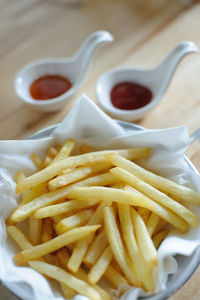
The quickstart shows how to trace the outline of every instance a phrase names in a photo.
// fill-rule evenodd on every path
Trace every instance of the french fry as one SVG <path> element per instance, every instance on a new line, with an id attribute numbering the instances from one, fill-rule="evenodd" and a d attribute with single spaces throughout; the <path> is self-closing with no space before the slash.
<path id="1" fill-rule="evenodd" d="M 69 258 L 69 255 L 66 249 L 64 248 L 60 250 L 59 250 L 56 255 L 61 263 L 64 267 L 65 269 L 67 266 Z M 111 300 L 111 297 L 109 293 L 108 292 L 97 285 L 96 284 L 92 284 L 93 287 L 98 291 L 101 296 L 103 300 Z M 76 274 L 77 277 L 87 282 L 89 282 L 88 280 L 88 276 L 86 272 L 82 269 L 80 268 L 78 272 Z"/>
<path id="2" fill-rule="evenodd" d="M 198 216 L 193 213 L 188 209 L 182 205 L 166 195 L 147 183 L 137 177 L 129 172 L 121 168 L 117 167 L 110 169 L 111 174 L 115 176 L 119 179 L 134 187 L 147 196 L 151 199 L 173 211 L 174 213 L 180 217 L 185 221 L 191 226 L 193 227 L 197 227 L 199 223 L 199 221 Z"/>
<path id="3" fill-rule="evenodd" d="M 98 300 L 103 300 L 100 295 L 94 288 L 84 281 L 77 278 L 72 275 L 66 271 L 56 266 L 48 264 L 47 263 L 35 260 L 36 261 L 29 261 L 29 263 L 33 269 L 56 280 L 63 283 L 73 289 L 77 292 L 91 299 Z"/>
<path id="4" fill-rule="evenodd" d="M 74 298 L 74 297 L 76 294 L 75 290 L 73 290 L 73 289 L 69 287 L 65 284 L 61 282 L 60 283 L 61 289 L 63 294 L 66 299 L 70 298 Z"/>
<path id="5" fill-rule="evenodd" d="M 49 218 L 45 218 L 43 221 L 43 225 L 41 239 L 43 243 L 44 243 L 52 239 L 53 237 L 53 227 L 52 220 Z"/>
<path id="6" fill-rule="evenodd" d="M 53 159 L 48 155 L 47 155 L 44 160 L 43 163 L 43 168 L 45 168 L 50 165 Z"/>
<path id="7" fill-rule="evenodd" d="M 181 199 L 195 204 L 200 204 L 200 194 L 190 188 L 178 184 L 166 178 L 157 175 L 141 167 L 133 162 L 128 161 L 127 159 L 121 156 L 116 153 L 113 153 L 105 156 L 112 163 L 116 166 L 120 167 L 124 169 L 133 174 L 139 178 L 150 184 L 160 190 L 166 193 L 171 193 L 171 194 L 176 196 Z"/>
<path id="8" fill-rule="evenodd" d="M 16 243 L 19 247 L 19 248 L 23 250 L 27 249 L 31 249 L 33 247 L 32 245 L 25 236 L 22 231 L 15 226 L 7 226 L 6 230 L 9 235 Z"/>
<path id="9" fill-rule="evenodd" d="M 105 276 L 109 281 L 115 289 L 119 289 L 117 288 L 121 285 L 127 285 L 129 284 L 127 280 L 111 265 L 109 265 L 104 275 L 105 275 Z"/>
<path id="10" fill-rule="evenodd" d="M 83 239 L 82 239 L 78 242 L 77 243 L 73 250 L 73 251 L 68 263 L 68 267 L 72 272 L 76 273 L 78 270 L 83 260 L 89 246 L 93 240 L 94 238 L 94 234 L 90 234 L 90 235 Z M 87 225 L 91 225 L 100 224 L 103 222 L 103 210 L 106 206 L 110 206 L 112 203 L 109 201 L 102 201 L 101 203 L 96 210 L 89 221 L 88 221 Z"/>
<path id="11" fill-rule="evenodd" d="M 52 205 L 38 209 L 34 214 L 34 218 L 44 218 L 51 217 L 57 215 L 58 215 L 71 211 L 75 209 L 80 209 L 90 207 L 96 205 L 101 201 L 97 200 L 94 200 L 92 199 L 90 200 L 81 201 L 77 200 L 73 200 L 62 203 Z"/>
<path id="12" fill-rule="evenodd" d="M 150 237 L 152 237 L 152 235 L 153 235 L 155 231 L 157 226 L 158 226 L 160 219 L 161 218 L 157 215 L 153 213 L 152 212 L 146 223 L 146 227 Z"/>
<path id="13" fill-rule="evenodd" d="M 149 266 L 151 268 L 155 267 L 158 263 L 158 257 L 156 249 L 150 237 L 146 228 L 145 224 L 142 219 L 133 207 L 131 207 L 130 211 L 133 224 L 135 231 L 136 237 L 138 244 L 140 250 L 144 259 Z"/>
<path id="14" fill-rule="evenodd" d="M 152 210 L 154 206 L 154 202 L 149 199 L 146 197 L 137 193 L 122 190 L 114 188 L 100 187 L 81 187 L 79 188 L 75 188 L 68 192 L 67 198 L 74 198 L 82 200 L 86 199 L 87 197 L 90 198 L 97 200 L 102 200 L 109 199 L 110 201 L 119 202 L 130 205 L 139 206 L 147 208 L 151 210 Z"/>
<path id="15" fill-rule="evenodd" d="M 56 148 L 52 146 L 48 148 L 50 149 L 47 150 L 47 155 L 53 159 L 57 154 L 58 152 Z"/>
<path id="16" fill-rule="evenodd" d="M 134 270 L 132 266 L 132 264 L 124 248 L 116 222 L 113 210 L 111 207 L 107 207 L 105 208 L 104 209 L 104 224 L 107 236 L 107 238 L 113 254 L 121 269 L 130 283 L 137 287 L 137 281 Z"/>
<path id="17" fill-rule="evenodd" d="M 21 205 L 25 204 L 32 201 L 33 200 L 43 194 L 47 192 L 47 185 L 46 183 L 42 183 L 34 187 L 29 191 L 26 191 L 26 194 L 21 203 Z"/>
<path id="18" fill-rule="evenodd" d="M 98 260 L 92 268 L 91 268 L 89 273 L 88 274 L 89 281 L 93 284 L 97 283 L 101 278 L 106 271 L 106 270 L 109 265 L 111 261 L 113 256 L 111 251 L 110 246 L 109 246 L 105 248 L 105 249 Z"/>
<path id="19" fill-rule="evenodd" d="M 154 245 L 156 248 L 157 249 L 158 249 L 160 245 L 166 236 L 169 232 L 167 229 L 164 229 L 162 230 L 158 233 L 153 236 L 152 238 Z"/>
<path id="20" fill-rule="evenodd" d="M 71 153 L 75 145 L 75 141 L 71 139 L 67 140 L 56 155 L 54 159 L 53 159 L 51 163 L 54 164 L 54 163 L 64 159 L 68 157 Z"/>
<path id="21" fill-rule="evenodd" d="M 36 219 L 32 216 L 30 216 L 29 219 L 29 239 L 30 241 L 34 246 L 39 244 L 41 239 L 42 224 L 42 220 L 40 219 Z"/>
<path id="22" fill-rule="evenodd" d="M 64 175 L 57 176 L 57 177 L 51 180 L 50 180 L 48 185 L 50 189 L 50 190 L 54 190 L 80 180 L 94 173 L 101 171 L 107 171 L 111 166 L 112 165 L 108 162 L 103 162 L 105 163 L 97 164 L 93 164 L 89 166 L 83 167 L 79 167 Z"/>
<path id="23" fill-rule="evenodd" d="M 149 291 L 153 292 L 155 288 L 151 273 L 149 269 L 147 264 L 145 264 L 145 263 L 140 255 L 140 251 L 138 247 L 131 218 L 130 209 L 130 207 L 124 204 L 118 203 L 118 211 L 120 222 L 122 232 L 125 244 L 127 249 L 128 249 L 129 255 L 132 261 L 132 263 L 136 272 L 136 277 L 141 287 L 143 283 L 146 290 Z"/>
<path id="24" fill-rule="evenodd" d="M 186 232 L 188 229 L 188 225 L 186 222 L 171 211 L 169 209 L 165 208 L 159 204 L 155 202 L 148 198 L 149 200 L 153 202 L 153 208 L 151 209 L 152 211 L 153 212 L 165 220 L 176 228 L 180 230 L 182 232 Z M 136 192 L 132 191 L 132 188 L 129 188 L 130 192 L 134 192 L 134 193 Z"/>
<path id="25" fill-rule="evenodd" d="M 99 257 L 103 252 L 106 247 L 107 247 L 108 243 L 106 235 L 105 230 L 102 230 L 95 238 L 91 244 L 89 248 L 83 261 L 88 264 L 93 266 Z"/>
<path id="26" fill-rule="evenodd" d="M 57 191 L 50 192 L 42 195 L 30 202 L 17 208 L 13 213 L 11 217 L 11 220 L 15 222 L 23 221 L 24 220 L 38 209 L 47 205 L 52 204 L 61 199 L 65 198 L 68 194 L 70 190 L 76 187 L 84 186 L 101 185 L 106 185 L 111 184 L 116 181 L 115 177 L 108 173 L 103 174 L 88 178 L 64 188 L 56 190 Z"/>
<path id="27" fill-rule="evenodd" d="M 165 227 L 166 223 L 167 223 L 166 220 L 165 220 L 161 218 L 160 219 L 157 226 L 156 227 L 153 233 L 153 235 L 156 234 Z"/>
<path id="28" fill-rule="evenodd" d="M 43 165 L 41 157 L 35 153 L 32 153 L 30 156 L 31 159 L 36 167 L 40 170 L 43 168 Z"/>
<path id="29" fill-rule="evenodd" d="M 21 182 L 26 178 L 25 174 L 21 171 L 20 171 L 16 173 L 15 176 L 15 180 L 17 184 Z M 27 196 L 25 195 L 29 192 L 28 191 L 24 191 L 26 192 L 21 193 L 20 197 L 21 195 L 21 201 L 22 199 L 21 203 L 23 202 L 25 197 Z"/>
<path id="30" fill-rule="evenodd" d="M 75 228 L 59 236 L 58 236 L 51 240 L 45 243 L 36 246 L 30 249 L 25 250 L 18 254 L 14 257 L 15 262 L 19 265 L 22 265 L 28 261 L 32 259 L 35 259 L 50 253 L 63 247 L 64 246 L 74 242 L 81 238 L 82 238 L 92 232 L 96 231 L 100 226 L 100 225 L 92 226 L 85 226 L 77 228 Z"/>
<path id="31" fill-rule="evenodd" d="M 57 175 L 63 171 L 68 168 L 76 167 L 90 163 L 100 162 L 105 162 L 105 158 L 104 155 L 113 152 L 113 151 L 105 150 L 107 151 L 100 151 L 69 157 L 66 158 L 60 161 L 60 160 L 50 165 L 44 169 L 26 178 L 16 186 L 16 193 L 20 193 L 32 187 L 50 179 Z M 149 157 L 150 153 L 150 148 L 134 148 L 136 149 L 116 150 L 114 151 L 116 152 L 129 159 L 135 159 Z"/>
<path id="32" fill-rule="evenodd" d="M 94 212 L 93 210 L 89 209 L 83 211 L 73 215 L 65 218 L 60 221 L 56 226 L 56 233 L 57 231 L 60 235 L 61 234 L 75 227 L 81 226 L 85 224 L 90 218 Z"/>
<path id="33" fill-rule="evenodd" d="M 148 219 L 151 213 L 152 212 L 147 209 L 142 207 L 139 207 L 137 211 L 139 215 L 140 215 L 144 222 L 145 224 Z"/>

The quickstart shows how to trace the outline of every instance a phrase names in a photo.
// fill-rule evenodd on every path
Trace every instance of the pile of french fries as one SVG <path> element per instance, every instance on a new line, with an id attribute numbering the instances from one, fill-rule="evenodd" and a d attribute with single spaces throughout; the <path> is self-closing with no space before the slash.
<path id="1" fill-rule="evenodd" d="M 107 289 L 102 287 L 102 278 L 106 279 L 114 289 L 129 286 L 141 287 L 146 291 L 155 292 L 155 284 L 152 274 L 158 263 L 157 249 L 170 230 L 175 228 L 184 233 L 191 227 L 197 227 L 199 223 L 198 216 L 189 210 L 183 203 L 189 203 L 200 204 L 200 193 L 155 174 L 141 167 L 133 161 L 140 159 L 148 159 L 151 154 L 151 148 L 138 148 L 121 150 L 93 151 L 89 146 L 85 145 L 80 146 L 81 155 L 73 155 L 73 150 L 76 145 L 75 141 L 70 139 L 65 142 L 63 146 L 49 147 L 44 160 L 35 154 L 30 155 L 32 160 L 39 170 L 27 178 L 21 170 L 16 175 L 16 192 L 20 194 L 20 201 L 18 206 L 7 219 L 7 231 L 9 235 L 17 244 L 21 250 L 14 258 L 15 263 L 21 266 L 26 265 L 43 274 L 48 278 L 52 278 L 59 282 L 63 295 L 67 299 L 77 294 L 81 294 L 93 300 L 108 300 L 113 298 Z M 27 219 L 29 229 L 28 238 L 18 227 L 18 223 Z"/>

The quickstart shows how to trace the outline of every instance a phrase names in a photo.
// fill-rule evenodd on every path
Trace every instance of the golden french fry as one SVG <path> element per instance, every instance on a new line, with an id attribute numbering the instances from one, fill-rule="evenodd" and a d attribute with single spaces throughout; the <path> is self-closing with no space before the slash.
<path id="1" fill-rule="evenodd" d="M 193 213 L 188 209 L 182 205 L 158 190 L 144 181 L 127 171 L 121 168 L 117 167 L 110 169 L 111 174 L 115 176 L 119 179 L 123 181 L 137 189 L 148 197 L 153 200 L 174 212 L 174 213 L 180 217 L 185 221 L 191 226 L 193 227 L 197 227 L 199 223 L 199 221 L 198 216 Z"/>
<path id="2" fill-rule="evenodd" d="M 77 209 L 85 208 L 96 205 L 101 201 L 97 200 L 94 200 L 93 199 L 89 200 L 81 201 L 77 200 L 73 200 L 62 203 L 52 205 L 41 208 L 37 210 L 34 214 L 34 218 L 44 218 L 51 217 L 57 215 L 58 215 Z"/>
<path id="3" fill-rule="evenodd" d="M 129 285 L 129 284 L 125 278 L 111 265 L 109 265 L 104 275 L 105 275 L 105 276 L 109 281 L 115 289 L 119 289 L 117 288 L 121 285 Z"/>
<path id="4" fill-rule="evenodd" d="M 21 182 L 26 178 L 25 174 L 21 171 L 20 171 L 16 173 L 15 176 L 15 180 L 17 184 L 20 182 Z M 19 203 L 21 204 L 24 200 L 24 199 L 26 196 L 26 194 L 30 191 L 26 191 L 22 193 L 21 193 L 20 197 L 21 195 L 21 200 L 23 200 Z"/>
<path id="5" fill-rule="evenodd" d="M 167 229 L 164 229 L 162 230 L 158 233 L 153 236 L 152 239 L 155 247 L 158 249 L 160 245 L 169 232 Z"/>
<path id="6" fill-rule="evenodd" d="M 40 170 L 43 168 L 43 165 L 41 157 L 35 153 L 32 153 L 30 156 L 31 159 L 36 167 Z"/>
<path id="7" fill-rule="evenodd" d="M 102 230 L 95 238 L 91 244 L 89 248 L 83 261 L 88 264 L 93 266 L 99 257 L 103 252 L 106 247 L 107 247 L 108 243 L 106 235 L 105 230 Z"/>
<path id="8" fill-rule="evenodd" d="M 29 263 L 33 269 L 56 280 L 65 284 L 76 291 L 77 292 L 91 299 L 98 300 L 103 300 L 100 295 L 94 288 L 84 281 L 77 278 L 72 275 L 66 271 L 56 266 L 48 264 L 47 263 L 35 260 L 36 261 L 29 261 Z"/>
<path id="9" fill-rule="evenodd" d="M 152 212 L 147 209 L 142 207 L 139 207 L 137 211 L 139 215 L 140 215 L 144 222 L 145 224 L 148 219 L 151 213 Z"/>
<path id="10" fill-rule="evenodd" d="M 61 172 L 68 168 L 76 167 L 90 163 L 100 162 L 105 162 L 105 158 L 104 155 L 112 152 L 116 152 L 129 159 L 136 159 L 140 158 L 149 157 L 150 153 L 150 148 L 134 148 L 136 149 L 117 150 L 109 151 L 109 150 L 93 152 L 75 156 L 68 157 L 60 161 L 60 160 L 50 165 L 44 169 L 26 178 L 16 186 L 16 193 L 20 193 L 32 187 L 50 179 L 57 175 Z"/>
<path id="11" fill-rule="evenodd" d="M 56 255 L 59 259 L 59 260 L 64 267 L 66 268 L 69 259 L 69 255 L 66 249 L 62 248 L 64 249 L 59 250 Z M 96 284 L 92 284 L 93 287 L 98 291 L 102 298 L 102 300 L 111 300 L 112 298 L 109 293 L 97 285 Z M 87 282 L 88 282 L 88 276 L 86 272 L 82 269 L 80 268 L 78 272 L 76 274 L 77 277 Z"/>
<path id="12" fill-rule="evenodd" d="M 75 228 L 59 236 L 58 236 L 51 240 L 45 243 L 36 246 L 30 249 L 25 250 L 15 256 L 14 259 L 17 264 L 22 265 L 26 262 L 32 259 L 35 259 L 50 253 L 63 247 L 64 246 L 74 242 L 81 238 L 82 238 L 92 232 L 96 231 L 100 226 L 101 225 L 96 225 L 92 226 L 85 226 L 77 228 Z"/>
<path id="13" fill-rule="evenodd" d="M 145 224 L 142 219 L 133 207 L 131 207 L 130 211 L 133 224 L 135 231 L 136 236 L 139 248 L 145 261 L 146 261 L 149 267 L 151 268 L 155 267 L 158 263 L 158 257 L 157 252 L 153 243 L 150 237 L 146 228 Z"/>
<path id="14" fill-rule="evenodd" d="M 120 222 L 123 238 L 130 257 L 134 266 L 134 268 L 136 272 L 136 277 L 141 287 L 143 282 L 145 289 L 149 291 L 153 292 L 155 288 L 151 273 L 148 267 L 143 260 L 143 259 L 140 254 L 140 251 L 138 247 L 135 235 L 130 212 L 130 207 L 124 204 L 118 203 L 118 211 Z"/>
<path id="15" fill-rule="evenodd" d="M 74 297 L 76 294 L 75 290 L 69 287 L 65 284 L 61 282 L 60 283 L 61 289 L 63 294 L 66 299 L 70 298 L 74 298 Z"/>
<path id="16" fill-rule="evenodd" d="M 20 229 L 19 229 L 15 226 L 7 226 L 6 229 L 11 238 L 16 242 L 20 249 L 25 250 L 25 249 L 29 249 L 33 247 L 32 245 L 25 236 Z"/>
<path id="17" fill-rule="evenodd" d="M 42 220 L 40 219 L 36 219 L 32 216 L 30 216 L 29 219 L 29 239 L 30 241 L 34 246 L 39 244 L 41 239 L 42 224 Z"/>
<path id="18" fill-rule="evenodd" d="M 85 238 L 78 241 L 72 252 L 72 254 L 70 258 L 67 266 L 71 271 L 76 273 L 78 270 L 83 260 L 89 246 L 93 240 L 94 238 L 94 234 L 91 234 Z M 88 222 L 87 225 L 91 225 L 100 224 L 103 222 L 103 210 L 106 206 L 110 206 L 112 203 L 109 201 L 103 201 L 101 203 L 93 214 L 91 218 Z"/>
<path id="19" fill-rule="evenodd" d="M 106 155 L 106 158 L 116 166 L 120 167 L 124 169 L 138 177 L 148 183 L 162 191 L 176 196 L 182 199 L 183 200 L 188 201 L 195 204 L 200 204 L 200 194 L 192 189 L 176 183 L 170 180 L 163 177 L 157 175 L 145 169 L 134 163 L 129 161 L 125 158 L 121 156 L 116 153 L 114 153 Z"/>
<path id="20" fill-rule="evenodd" d="M 50 165 L 53 159 L 48 155 L 47 155 L 44 160 L 43 163 L 43 168 L 45 168 Z"/>
<path id="21" fill-rule="evenodd" d="M 38 209 L 40 208 L 56 202 L 61 199 L 65 198 L 71 189 L 75 188 L 76 187 L 86 186 L 99 185 L 107 185 L 111 184 L 116 181 L 115 177 L 108 173 L 104 173 L 104 174 L 99 175 L 85 179 L 77 183 L 71 185 L 67 187 L 59 189 L 55 191 L 44 194 L 35 199 L 29 203 L 28 203 L 17 208 L 13 213 L 11 217 L 12 220 L 17 222 L 22 221 L 32 214 Z"/>
<path id="22" fill-rule="evenodd" d="M 71 139 L 67 140 L 56 155 L 54 159 L 53 159 L 51 163 L 53 164 L 58 161 L 62 160 L 68 157 L 71 153 L 75 145 L 75 141 Z"/>
<path id="23" fill-rule="evenodd" d="M 112 253 L 110 246 L 107 246 L 105 250 L 103 252 L 98 260 L 95 264 L 90 270 L 88 274 L 89 281 L 94 284 L 98 282 L 106 271 L 106 270 L 109 265 L 111 261 L 113 256 Z"/>
<path id="24" fill-rule="evenodd" d="M 89 209 L 88 209 L 81 212 L 65 218 L 60 221 L 56 226 L 56 233 L 57 231 L 60 235 L 61 234 L 75 227 L 81 226 L 86 224 L 86 223 L 90 218 L 94 212 L 93 210 Z"/>
<path id="25" fill-rule="evenodd" d="M 48 185 L 50 189 L 50 190 L 54 190 L 80 180 L 94 173 L 101 171 L 107 171 L 111 166 L 112 165 L 108 162 L 103 162 L 105 163 L 97 164 L 93 164 L 89 166 L 83 167 L 79 167 L 66 174 L 58 176 L 55 178 L 49 181 Z"/>
<path id="26" fill-rule="evenodd" d="M 157 215 L 153 213 L 152 212 L 146 223 L 146 227 L 150 237 L 152 237 L 152 235 L 153 235 L 155 231 L 157 226 L 158 226 L 160 219 L 161 218 Z"/>
<path id="27" fill-rule="evenodd" d="M 47 155 L 53 159 L 57 154 L 58 152 L 56 148 L 52 146 L 48 148 L 50 149 L 47 150 Z"/>
<path id="28" fill-rule="evenodd" d="M 171 211 L 169 209 L 165 208 L 159 204 L 153 201 L 147 197 L 146 196 L 144 196 L 150 200 L 148 201 L 152 201 L 154 206 L 153 207 L 151 210 L 156 214 L 168 222 L 176 228 L 180 230 L 182 232 L 186 232 L 188 229 L 188 225 L 186 222 Z M 132 188 L 129 188 L 129 191 L 132 192 Z M 133 192 L 135 193 L 134 190 Z M 141 194 L 142 196 L 142 193 Z"/>
<path id="29" fill-rule="evenodd" d="M 113 254 L 121 269 L 125 275 L 128 280 L 135 286 L 137 286 L 137 281 L 134 270 L 132 266 L 132 264 L 124 248 L 116 222 L 113 209 L 111 207 L 107 207 L 105 208 L 104 209 L 104 224 L 107 236 L 107 238 Z"/>
<path id="30" fill-rule="evenodd" d="M 157 226 L 154 231 L 153 234 L 153 235 L 156 234 L 165 227 L 166 223 L 167 223 L 166 220 L 165 220 L 161 218 L 160 219 Z"/>
<path id="31" fill-rule="evenodd" d="M 47 192 L 48 191 L 47 189 L 47 185 L 46 183 L 42 183 L 34 187 L 29 191 L 26 191 L 26 194 L 24 198 L 20 204 L 23 205 L 29 202 L 30 202 L 41 195 Z"/>
<path id="32" fill-rule="evenodd" d="M 53 223 L 51 219 L 49 218 L 45 218 L 43 221 L 43 225 L 41 239 L 43 243 L 44 243 L 52 239 L 53 237 L 53 226 L 52 222 Z"/>
<path id="33" fill-rule="evenodd" d="M 83 200 L 87 198 L 91 198 L 97 200 L 105 200 L 107 199 L 111 201 L 124 203 L 125 204 L 144 207 L 149 209 L 152 210 L 154 206 L 154 202 L 149 199 L 146 197 L 137 193 L 127 191 L 114 188 L 100 187 L 81 187 L 79 188 L 75 188 L 70 191 L 66 197 L 69 198 L 74 198 L 78 199 Z"/>

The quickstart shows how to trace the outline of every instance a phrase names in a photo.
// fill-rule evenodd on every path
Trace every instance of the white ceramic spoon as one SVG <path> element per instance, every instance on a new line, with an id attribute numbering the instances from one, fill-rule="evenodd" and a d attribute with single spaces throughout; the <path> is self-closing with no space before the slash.
<path id="1" fill-rule="evenodd" d="M 192 42 L 182 42 L 172 49 L 160 64 L 156 67 L 152 69 L 121 68 L 112 70 L 102 75 L 98 80 L 96 84 L 96 94 L 98 101 L 99 105 L 107 112 L 116 118 L 121 119 L 127 121 L 134 121 L 144 117 L 147 112 L 158 104 L 168 86 L 174 72 L 179 63 L 183 57 L 187 54 L 198 51 L 197 45 Z M 124 110 L 114 107 L 110 99 L 110 94 L 113 87 L 117 84 L 122 82 L 134 82 L 147 87 L 152 91 L 153 95 L 152 99 L 149 104 L 145 106 L 138 109 L 132 110 Z"/>
<path id="2" fill-rule="evenodd" d="M 89 38 L 85 41 L 77 52 L 72 58 L 44 59 L 31 63 L 25 66 L 17 75 L 14 83 L 16 92 L 20 99 L 37 109 L 43 111 L 55 111 L 61 109 L 75 92 L 79 89 L 85 77 L 95 51 L 101 44 L 108 43 L 113 41 L 113 36 L 109 32 L 105 31 L 98 31 L 87 37 Z M 72 83 L 72 87 L 67 91 L 63 94 L 58 97 L 48 100 L 34 100 L 30 94 L 29 90 L 32 82 L 36 79 L 45 75 L 60 75 L 69 79 Z"/>

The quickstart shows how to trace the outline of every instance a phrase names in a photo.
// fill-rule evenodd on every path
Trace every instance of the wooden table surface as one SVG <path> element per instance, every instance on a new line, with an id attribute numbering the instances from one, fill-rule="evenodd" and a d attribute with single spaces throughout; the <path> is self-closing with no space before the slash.
<path id="1" fill-rule="evenodd" d="M 153 0 L 149 1 L 141 0 L 103 0 L 99 1 L 95 0 L 0 0 L 0 64 L 1 68 L 0 83 L 0 139 L 23 139 L 40 129 L 59 122 L 65 117 L 78 97 L 84 92 L 96 102 L 95 92 L 95 82 L 102 73 L 114 67 L 121 66 L 131 66 L 152 67 L 159 63 L 166 53 L 175 45 L 181 41 L 192 40 L 200 47 L 200 5 L 199 1 L 181 0 Z M 43 58 L 72 56 L 82 42 L 90 33 L 102 29 L 110 31 L 115 36 L 115 42 L 104 46 L 100 49 L 94 59 L 87 78 L 79 91 L 74 97 L 72 102 L 59 112 L 49 114 L 35 111 L 21 102 L 16 96 L 13 86 L 14 77 L 18 70 L 31 61 Z M 200 57 L 198 53 L 187 56 L 180 64 L 166 93 L 163 98 L 162 102 L 139 123 L 148 128 L 163 128 L 183 125 L 187 125 L 190 133 L 200 126 Z M 169 299 L 193 300 L 200 299 L 200 267 L 189 281 Z M 196 141 L 186 153 L 200 172 L 200 146 Z M 0 299 L 9 299 L 4 297 L 0 289 Z"/>

